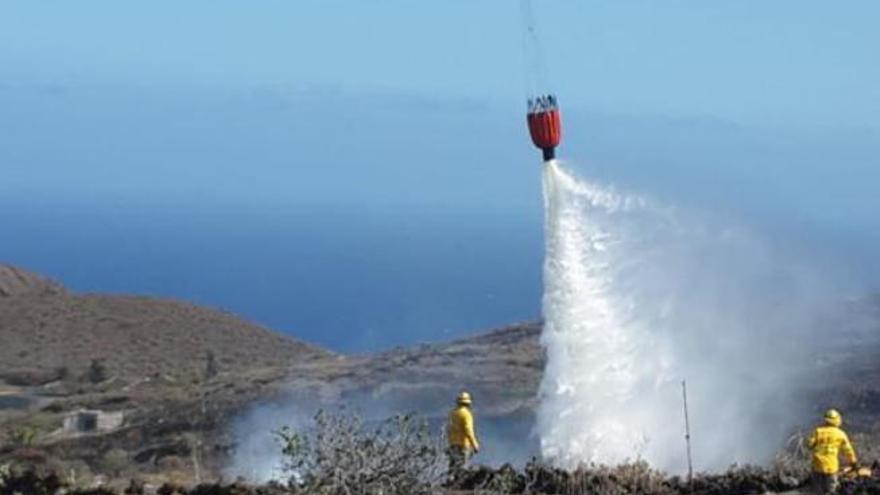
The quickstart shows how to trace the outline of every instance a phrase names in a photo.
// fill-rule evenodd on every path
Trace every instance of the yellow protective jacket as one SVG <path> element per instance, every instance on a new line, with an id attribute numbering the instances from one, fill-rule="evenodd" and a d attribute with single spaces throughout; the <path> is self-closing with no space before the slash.
<path id="1" fill-rule="evenodd" d="M 479 444 L 475 436 L 473 415 L 468 407 L 459 405 L 449 413 L 447 431 L 449 444 L 453 446 L 457 446 L 470 451 L 479 450 Z"/>
<path id="2" fill-rule="evenodd" d="M 839 453 L 843 454 L 852 465 L 856 464 L 857 460 L 855 452 L 845 432 L 838 427 L 827 425 L 816 428 L 808 440 L 808 446 L 812 451 L 813 472 L 825 474 L 837 474 L 839 467 Z"/>

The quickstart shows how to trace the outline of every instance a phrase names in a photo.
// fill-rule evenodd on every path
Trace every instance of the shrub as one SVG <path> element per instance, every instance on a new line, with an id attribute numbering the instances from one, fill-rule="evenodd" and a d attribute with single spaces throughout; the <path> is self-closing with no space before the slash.
<path id="1" fill-rule="evenodd" d="M 119 449 L 112 449 L 103 454 L 100 460 L 100 467 L 102 471 L 111 476 L 118 477 L 129 467 L 130 461 L 129 454 L 125 450 Z"/>
<path id="2" fill-rule="evenodd" d="M 309 432 L 296 431 L 286 427 L 277 432 L 282 448 L 284 463 L 282 467 L 290 489 L 297 493 L 313 493 L 327 495 L 373 494 L 392 495 L 426 494 L 436 490 L 445 479 L 446 463 L 442 439 L 431 435 L 427 420 L 410 415 L 397 415 L 370 427 L 354 414 L 329 414 L 321 410 L 315 417 L 315 428 Z"/>
<path id="3" fill-rule="evenodd" d="M 5 486 L 7 481 L 11 475 L 11 469 L 10 465 L 6 464 L 0 464 L 0 492 L 2 492 Z"/>
<path id="4" fill-rule="evenodd" d="M 100 359 L 93 359 L 90 363 L 89 367 L 86 373 L 86 377 L 87 381 L 93 384 L 98 384 L 106 381 L 109 377 L 109 373 L 105 363 Z"/>
<path id="5" fill-rule="evenodd" d="M 7 443 L 11 446 L 16 448 L 31 447 L 36 444 L 37 432 L 35 428 L 28 426 L 21 426 L 19 427 L 13 428 L 7 432 Z"/>
<path id="6" fill-rule="evenodd" d="M 64 461 L 60 460 L 51 461 L 47 468 L 48 472 L 52 472 L 58 474 L 66 486 L 73 487 L 90 485 L 93 481 L 95 477 L 90 466 L 83 460 L 78 459 L 74 460 L 68 460 Z"/>
<path id="7" fill-rule="evenodd" d="M 5 495 L 25 494 L 30 495 L 55 495 L 63 487 L 63 483 L 56 475 L 52 474 L 41 475 L 32 470 L 20 472 L 14 469 L 7 467 L 0 472 L 0 494 Z"/>
<path id="8" fill-rule="evenodd" d="M 58 380 L 63 380 L 67 379 L 70 375 L 70 371 L 68 367 L 64 366 L 59 366 L 54 369 L 54 373 Z"/>
<path id="9" fill-rule="evenodd" d="M 810 462 L 811 456 L 809 450 L 806 446 L 806 434 L 802 432 L 797 432 L 788 439 L 783 447 L 776 455 L 773 461 L 772 468 L 774 474 L 778 476 L 796 479 L 805 479 L 809 476 L 810 470 Z"/>
<path id="10" fill-rule="evenodd" d="M 160 472 L 179 471 L 187 468 L 186 462 L 180 457 L 176 455 L 167 455 L 156 460 L 156 465 Z"/>
<path id="11" fill-rule="evenodd" d="M 206 358 L 204 378 L 206 381 L 211 379 L 215 377 L 219 374 L 219 367 L 213 351 L 208 350 L 206 354 Z"/>

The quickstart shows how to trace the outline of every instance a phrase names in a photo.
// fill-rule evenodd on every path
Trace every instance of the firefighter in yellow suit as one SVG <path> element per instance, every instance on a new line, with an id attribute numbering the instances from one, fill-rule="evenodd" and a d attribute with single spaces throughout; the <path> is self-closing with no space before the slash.
<path id="1" fill-rule="evenodd" d="M 449 473 L 452 480 L 456 479 L 465 466 L 472 455 L 479 452 L 480 446 L 475 434 L 473 415 L 471 411 L 472 399 L 468 392 L 461 392 L 456 399 L 456 407 L 449 412 L 447 432 L 449 445 L 447 453 L 449 458 Z"/>
<path id="2" fill-rule="evenodd" d="M 840 427 L 842 423 L 842 417 L 838 411 L 831 409 L 824 414 L 824 425 L 817 427 L 809 438 L 807 444 L 812 452 L 813 483 L 817 491 L 822 494 L 834 493 L 838 489 L 839 455 L 843 454 L 853 467 L 857 467 L 857 457 L 847 435 Z"/>

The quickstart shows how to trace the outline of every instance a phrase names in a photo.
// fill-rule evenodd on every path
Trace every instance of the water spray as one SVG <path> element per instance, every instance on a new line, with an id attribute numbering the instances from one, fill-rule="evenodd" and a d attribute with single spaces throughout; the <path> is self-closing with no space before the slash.
<path id="1" fill-rule="evenodd" d="M 545 246 L 542 344 L 548 357 L 540 389 L 537 425 L 543 459 L 561 468 L 573 469 L 590 464 L 614 465 L 641 460 L 670 473 L 693 473 L 692 452 L 700 452 L 700 469 L 724 469 L 734 463 L 762 464 L 771 460 L 785 433 L 806 409 L 799 404 L 798 385 L 805 382 L 808 347 L 791 345 L 820 334 L 817 310 L 832 297 L 826 293 L 826 280 L 772 251 L 750 233 L 701 214 L 692 213 L 577 176 L 564 161 L 551 160 L 544 163 Z M 686 459 L 673 447 L 680 444 L 683 406 L 688 454 Z"/>

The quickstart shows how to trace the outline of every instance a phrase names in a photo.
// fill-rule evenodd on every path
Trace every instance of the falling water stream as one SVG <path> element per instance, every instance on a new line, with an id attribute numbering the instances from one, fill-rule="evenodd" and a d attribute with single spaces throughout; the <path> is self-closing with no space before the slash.
<path id="1" fill-rule="evenodd" d="M 558 466 L 572 468 L 582 464 L 615 464 L 642 459 L 661 469 L 681 473 L 686 463 L 680 380 L 689 379 L 695 454 L 698 469 L 721 469 L 735 462 L 766 462 L 792 423 L 791 401 L 787 394 L 799 355 L 789 343 L 809 326 L 810 278 L 773 258 L 756 239 L 738 230 L 687 218 L 672 208 L 576 177 L 556 160 L 544 165 L 545 233 L 546 248 L 543 307 L 545 325 L 542 342 L 548 354 L 537 424 L 543 456 Z"/>

